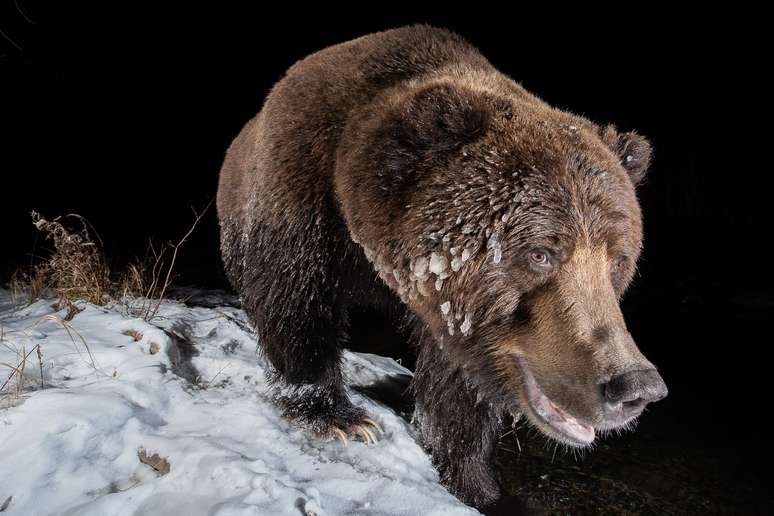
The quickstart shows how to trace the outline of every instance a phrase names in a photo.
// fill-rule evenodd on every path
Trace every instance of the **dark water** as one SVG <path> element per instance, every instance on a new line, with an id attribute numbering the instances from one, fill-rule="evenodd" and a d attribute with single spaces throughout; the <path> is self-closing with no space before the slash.
<path id="1" fill-rule="evenodd" d="M 646 414 L 638 430 L 625 436 L 605 438 L 595 449 L 580 456 L 556 447 L 532 431 L 519 433 L 518 443 L 513 435 L 505 437 L 498 448 L 496 463 L 502 484 L 513 498 L 504 500 L 491 514 L 698 514 L 773 514 L 774 506 L 770 490 L 760 470 L 768 466 L 753 448 L 747 451 L 752 456 L 742 456 L 738 448 L 730 448 L 728 443 L 707 443 L 702 436 L 694 436 L 665 419 Z M 757 465 L 751 464 L 754 457 L 762 463 Z"/>

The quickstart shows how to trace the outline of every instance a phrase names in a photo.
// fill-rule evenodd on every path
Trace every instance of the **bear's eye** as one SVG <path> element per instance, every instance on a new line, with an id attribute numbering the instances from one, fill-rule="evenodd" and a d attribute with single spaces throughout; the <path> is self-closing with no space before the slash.
<path id="1" fill-rule="evenodd" d="M 534 266 L 543 269 L 551 268 L 552 264 L 550 255 L 548 251 L 544 249 L 534 249 L 529 252 L 529 258 L 530 264 Z"/>

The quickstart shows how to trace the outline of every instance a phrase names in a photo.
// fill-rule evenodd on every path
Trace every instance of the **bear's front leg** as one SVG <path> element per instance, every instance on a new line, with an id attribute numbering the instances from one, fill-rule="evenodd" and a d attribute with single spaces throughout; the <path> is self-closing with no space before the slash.
<path id="1" fill-rule="evenodd" d="M 273 322 L 259 327 L 263 329 L 261 345 L 265 354 L 274 367 L 269 379 L 273 385 L 274 399 L 286 418 L 322 438 L 336 438 L 346 446 L 349 437 L 360 437 L 367 443 L 375 442 L 381 429 L 364 409 L 354 406 L 346 392 L 340 367 L 342 342 L 346 318 L 341 311 L 334 310 L 320 292 L 315 292 L 314 299 L 322 301 L 315 305 L 291 296 L 281 299 L 275 299 L 271 307 L 267 307 L 263 312 Z M 308 285 L 307 292 L 318 285 Z"/>
<path id="2" fill-rule="evenodd" d="M 500 489 L 490 463 L 501 431 L 502 420 L 498 411 L 485 399 L 478 400 L 476 390 L 466 381 L 462 371 L 451 367 L 436 345 L 421 347 L 412 386 L 416 397 L 415 420 L 424 446 L 431 453 L 433 463 L 438 470 L 443 484 L 456 496 L 466 503 L 482 508 L 491 505 L 500 497 Z"/>
<path id="3" fill-rule="evenodd" d="M 229 227 L 224 221 L 224 248 L 229 250 L 225 263 L 232 282 L 240 289 L 243 308 L 254 326 L 263 355 L 272 366 L 269 376 L 273 389 L 274 400 L 287 418 L 321 438 L 336 438 L 346 445 L 348 438 L 361 438 L 367 442 L 374 442 L 381 430 L 378 424 L 362 409 L 353 405 L 346 392 L 341 371 L 341 351 L 347 332 L 346 292 L 352 288 L 343 277 L 345 271 L 352 275 L 359 263 L 346 242 L 336 236 L 335 230 L 320 222 L 313 211 L 304 220 L 304 214 L 296 213 L 296 224 L 308 230 L 302 233 L 255 222 L 245 238 L 240 226 Z"/>

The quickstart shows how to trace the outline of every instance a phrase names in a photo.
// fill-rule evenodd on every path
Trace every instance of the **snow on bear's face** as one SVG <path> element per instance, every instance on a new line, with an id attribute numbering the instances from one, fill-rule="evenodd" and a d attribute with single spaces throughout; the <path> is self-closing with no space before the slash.
<path id="1" fill-rule="evenodd" d="M 629 425 L 649 402 L 663 397 L 667 390 L 653 365 L 640 353 L 626 327 L 618 303 L 633 275 L 642 240 L 641 215 L 634 188 L 647 169 L 651 149 L 647 141 L 633 133 L 618 134 L 612 127 L 601 128 L 584 119 L 548 108 L 540 101 L 512 104 L 496 92 L 475 91 L 458 84 L 441 83 L 420 89 L 408 98 L 386 100 L 384 117 L 365 138 L 370 138 L 361 177 L 354 184 L 336 185 L 350 189 L 351 206 L 343 206 L 353 238 L 360 243 L 380 277 L 429 325 L 438 350 L 466 373 L 479 390 L 515 414 L 522 414 L 545 434 L 569 445 L 584 446 L 593 442 L 596 432 Z"/>

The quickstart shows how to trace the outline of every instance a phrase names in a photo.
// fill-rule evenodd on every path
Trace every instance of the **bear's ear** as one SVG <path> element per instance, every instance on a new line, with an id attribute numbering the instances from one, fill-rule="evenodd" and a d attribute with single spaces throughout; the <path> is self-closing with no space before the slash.
<path id="1" fill-rule="evenodd" d="M 415 93 L 405 104 L 402 111 L 405 133 L 414 145 L 426 152 L 437 153 L 454 149 L 473 140 L 484 131 L 488 117 L 488 111 L 486 100 L 482 94 L 455 85 L 442 83 L 430 86 Z"/>
<path id="2" fill-rule="evenodd" d="M 403 100 L 385 121 L 380 131 L 380 147 L 377 158 L 380 162 L 379 173 L 383 190 L 398 194 L 412 185 L 421 171 L 444 165 L 453 151 L 475 140 L 485 132 L 489 118 L 490 106 L 483 94 L 453 84 L 441 83 L 424 87 Z"/>
<path id="3" fill-rule="evenodd" d="M 602 131 L 602 138 L 619 158 L 623 166 L 627 171 L 633 183 L 637 185 L 644 179 L 651 161 L 652 153 L 652 147 L 648 140 L 634 131 L 623 133 L 618 133 L 614 126 L 608 125 Z"/>

